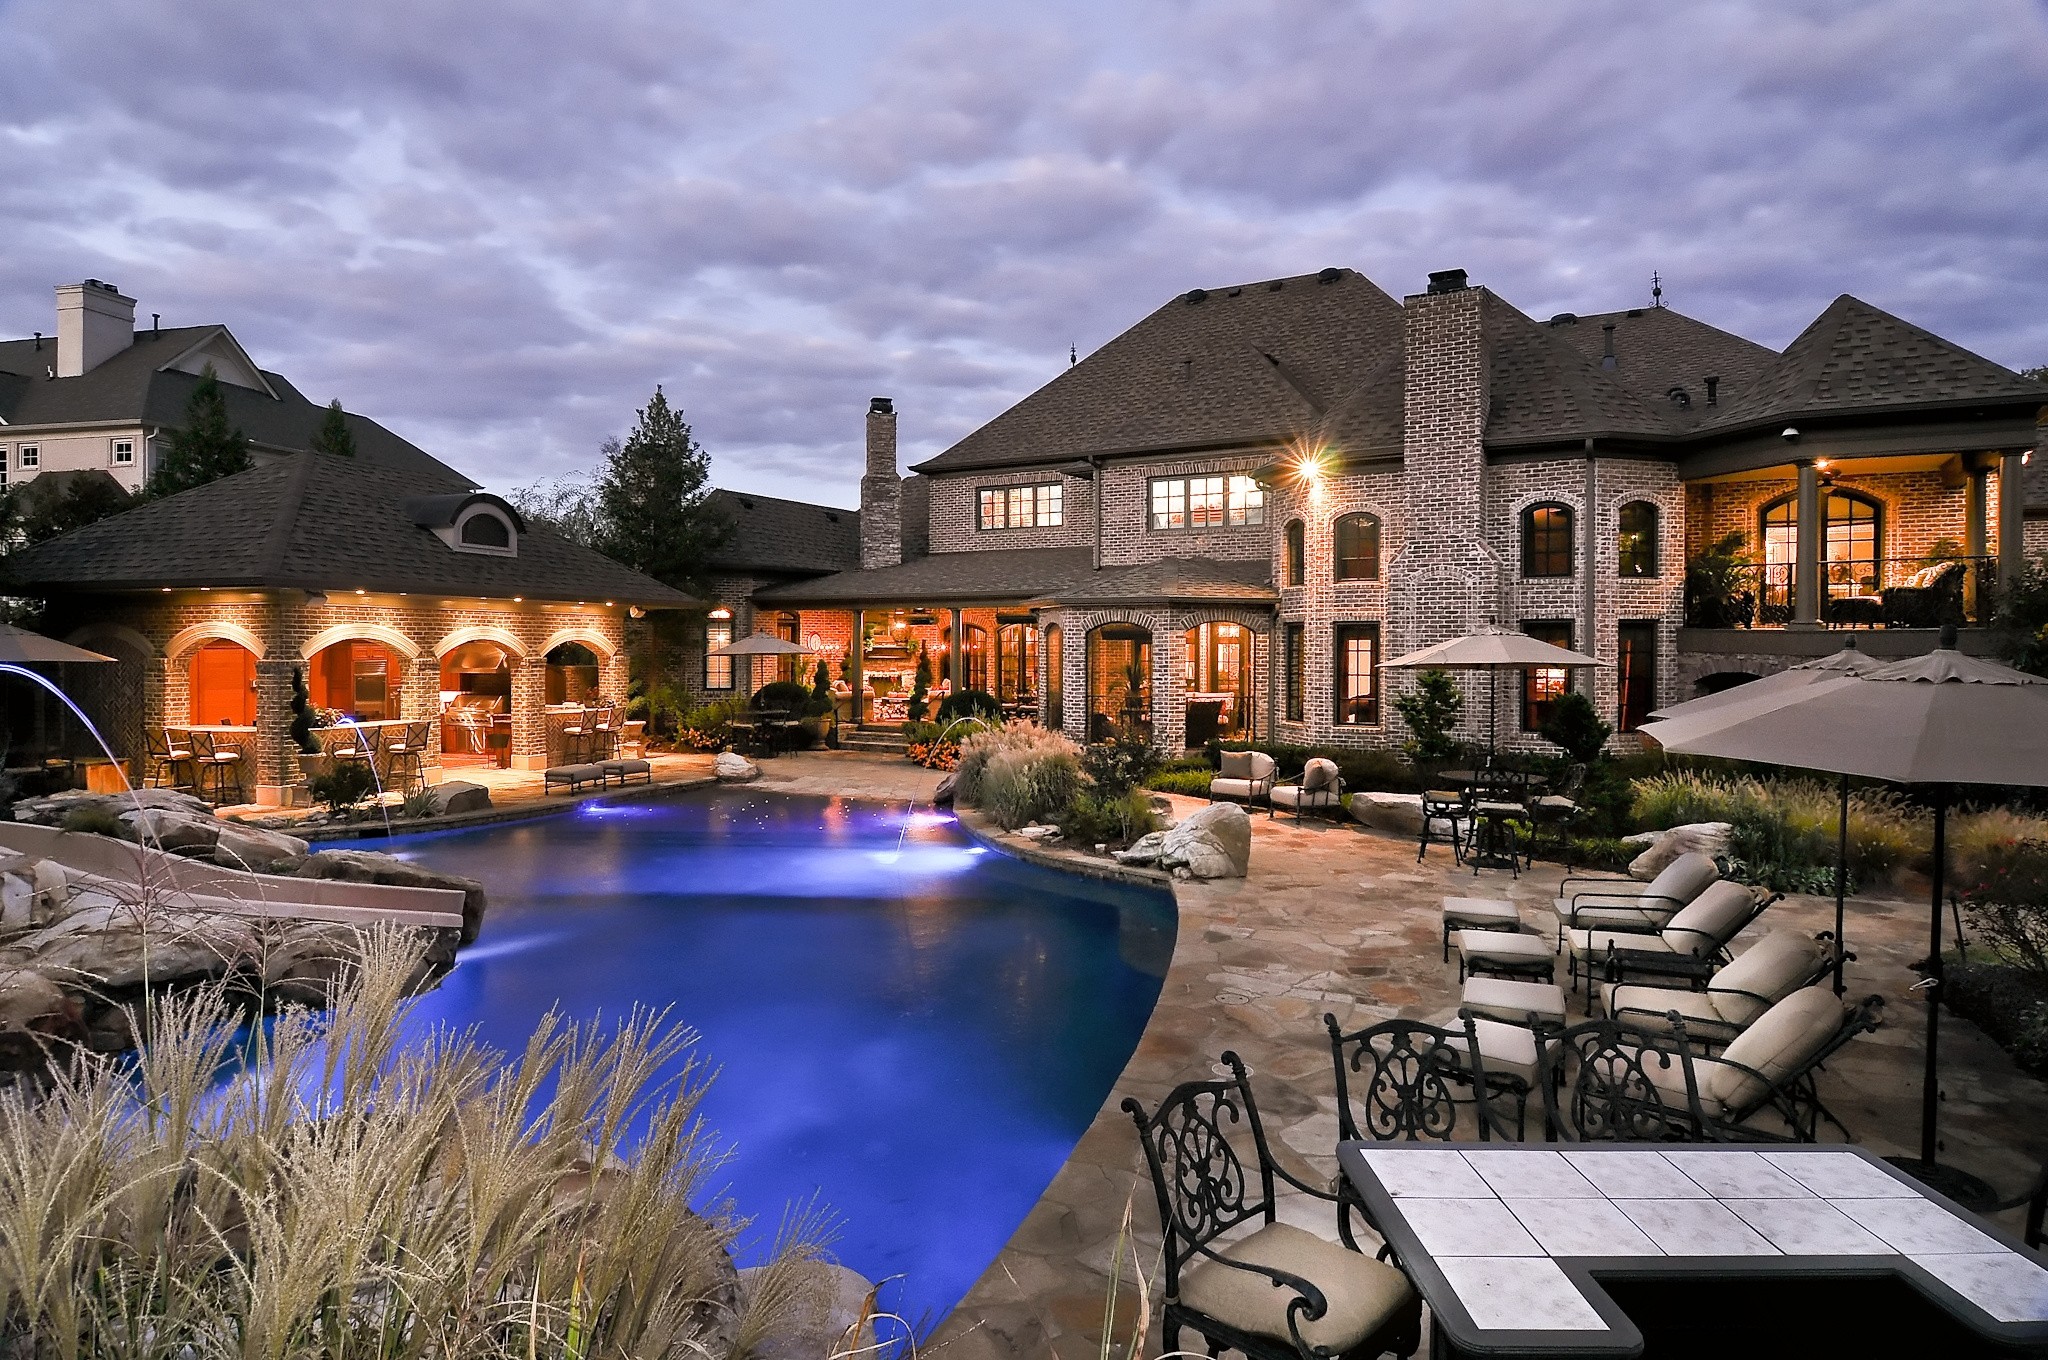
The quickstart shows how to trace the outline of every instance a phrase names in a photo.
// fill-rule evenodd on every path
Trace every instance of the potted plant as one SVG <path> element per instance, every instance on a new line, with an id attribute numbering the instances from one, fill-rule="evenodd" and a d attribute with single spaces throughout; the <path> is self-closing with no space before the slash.
<path id="1" fill-rule="evenodd" d="M 326 772 L 326 758 L 319 743 L 312 734 L 317 715 L 311 703 L 302 668 L 294 668 L 292 674 L 291 716 L 288 726 L 288 734 L 293 747 L 300 777 L 292 793 L 292 802 L 297 804 L 300 794 L 314 778 Z"/>
<path id="2" fill-rule="evenodd" d="M 827 663 L 820 658 L 814 671 L 811 696 L 799 719 L 799 728 L 808 746 L 815 746 L 824 740 L 834 717 L 834 702 Z"/>
<path id="3" fill-rule="evenodd" d="M 1750 627 L 1756 615 L 1756 596 L 1750 584 L 1754 562 L 1744 548 L 1744 537 L 1739 531 L 1729 533 L 1687 564 L 1685 584 L 1685 616 L 1688 626 L 1704 628 Z"/>

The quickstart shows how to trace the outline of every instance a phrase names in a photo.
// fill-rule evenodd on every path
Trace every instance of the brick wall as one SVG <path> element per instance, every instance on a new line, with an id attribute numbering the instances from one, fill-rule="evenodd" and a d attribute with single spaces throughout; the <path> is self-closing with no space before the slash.
<path id="1" fill-rule="evenodd" d="M 1268 703 L 1272 682 L 1274 622 L 1263 610 L 1159 608 L 1067 609 L 1045 611 L 1040 618 L 1041 640 L 1052 625 L 1061 629 L 1061 656 L 1055 660 L 1047 651 L 1041 666 L 1060 664 L 1063 684 L 1063 730 L 1078 743 L 1087 741 L 1090 704 L 1088 666 L 1089 632 L 1105 624 L 1126 624 L 1148 629 L 1151 635 L 1151 714 L 1154 746 L 1176 754 L 1185 748 L 1187 633 L 1204 623 L 1223 622 L 1244 625 L 1252 639 L 1250 695 L 1254 728 L 1261 739 L 1271 738 L 1273 718 Z M 1047 692 L 1042 675 L 1040 695 Z"/>
<path id="2" fill-rule="evenodd" d="M 898 564 L 902 559 L 901 481 L 897 465 L 897 416 L 887 399 L 876 398 L 866 416 L 866 470 L 861 483 L 861 568 L 871 569 Z"/>
<path id="3" fill-rule="evenodd" d="M 1265 697 L 1276 739 L 1284 743 L 1372 747 L 1390 744 L 1398 722 L 1387 702 L 1387 687 L 1398 673 L 1382 672 L 1379 723 L 1369 726 L 1335 724 L 1333 628 L 1344 623 L 1378 623 L 1381 628 L 1381 660 L 1392 656 L 1388 608 L 1392 564 L 1402 553 L 1412 509 L 1405 500 L 1408 482 L 1400 470 L 1328 476 L 1317 484 L 1291 480 L 1273 489 L 1269 497 L 1273 521 L 1269 546 L 1280 591 L 1279 623 L 1303 626 L 1305 685 L 1303 720 L 1294 723 L 1286 719 L 1284 695 L 1275 688 L 1277 672 L 1269 676 Z M 1362 511 L 1380 519 L 1380 579 L 1376 581 L 1338 581 L 1334 579 L 1334 528 L 1339 517 Z M 1285 572 L 1287 525 L 1300 521 L 1304 542 L 1303 585 L 1287 586 Z"/>
<path id="4" fill-rule="evenodd" d="M 1272 460 L 1270 450 L 1212 457 L 1122 463 L 1100 470 L 1104 532 L 1101 561 L 1105 567 L 1140 564 L 1168 558 L 1262 559 L 1270 555 L 1270 525 L 1155 531 L 1150 528 L 1149 483 L 1156 478 L 1248 474 Z M 1269 505 L 1265 518 L 1272 519 Z"/>
<path id="5" fill-rule="evenodd" d="M 1953 540 L 1959 550 L 1963 542 L 1967 487 L 1950 484 L 1939 471 L 1854 476 L 1852 462 L 1840 463 L 1834 484 L 1837 489 L 1857 492 L 1879 504 L 1881 515 L 1879 556 L 1891 560 L 1885 571 L 1885 584 L 1894 584 L 1912 573 L 1942 538 Z M 1740 533 L 1751 552 L 1761 554 L 1760 515 L 1768 503 L 1797 492 L 1796 477 L 1779 479 L 1714 483 L 1694 486 L 1689 494 L 1706 516 L 1704 527 L 1691 536 L 1688 547 L 1696 552 L 1731 532 Z M 1998 477 L 1987 478 L 1986 552 L 1997 553 Z"/>

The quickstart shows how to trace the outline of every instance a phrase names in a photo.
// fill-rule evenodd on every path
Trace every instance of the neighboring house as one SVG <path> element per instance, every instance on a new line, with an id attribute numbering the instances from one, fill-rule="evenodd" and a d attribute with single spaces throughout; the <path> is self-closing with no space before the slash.
<path id="1" fill-rule="evenodd" d="M 750 605 L 839 662 L 853 634 L 867 717 L 896 721 L 919 643 L 944 658 L 943 674 L 1083 738 L 1134 731 L 1173 751 L 1215 736 L 1394 747 L 1407 736 L 1389 699 L 1410 681 L 1383 661 L 1495 620 L 1596 655 L 1607 665 L 1586 678 L 1539 672 L 1502 680 L 1502 733 L 1530 733 L 1564 687 L 1584 685 L 1604 715 L 1628 731 L 1656 706 L 1834 649 L 1845 626 L 1880 656 L 1925 650 L 1941 621 L 1981 622 L 1999 582 L 2018 573 L 2029 529 L 2048 538 L 2048 496 L 2006 496 L 2038 442 L 2047 388 L 1846 295 L 1780 353 L 1661 307 L 1535 321 L 1454 270 L 1432 275 L 1426 292 L 1397 300 L 1348 269 L 1181 295 L 948 450 L 899 476 L 893 403 L 878 397 L 868 413 L 858 569 L 766 586 L 735 576 L 720 598 L 752 584 Z M 1730 588 L 1686 599 L 1687 566 L 1732 532 L 1751 561 L 1728 572 Z M 1468 675 L 1468 736 L 1479 736 L 1487 682 Z"/>
<path id="2" fill-rule="evenodd" d="M 703 632 L 694 635 L 685 655 L 685 672 L 699 698 L 725 698 L 734 693 L 747 694 L 773 679 L 799 679 L 796 658 L 758 658 L 750 661 L 708 657 L 707 652 L 759 631 L 812 646 L 820 654 L 845 654 L 851 637 L 850 620 L 835 617 L 814 620 L 814 634 L 804 634 L 796 612 L 755 606 L 756 592 L 858 568 L 860 512 L 722 489 L 711 492 L 706 503 L 731 526 L 723 544 L 711 557 L 707 579 L 710 608 Z M 799 678 L 809 684 L 816 663 L 810 662 Z"/>
<path id="3" fill-rule="evenodd" d="M 245 751 L 259 801 L 280 802 L 300 772 L 288 734 L 295 671 L 316 705 L 368 723 L 432 722 L 428 777 L 465 763 L 536 767 L 560 761 L 563 729 L 593 694 L 623 699 L 626 688 L 625 619 L 632 613 L 703 604 L 538 525 L 529 525 L 513 506 L 373 422 L 351 416 L 359 454 L 349 459 L 304 451 L 320 412 L 279 379 L 248 366 L 277 396 L 241 389 L 229 409 L 263 445 L 252 469 L 132 509 L 12 555 L 7 591 L 46 599 L 45 626 L 55 635 L 117 658 L 114 666 L 70 666 L 66 678 L 122 757 L 135 758 L 164 727 L 221 726 Z M 150 338 L 143 336 L 78 378 L 34 378 L 4 391 L 11 410 L 49 414 L 59 401 L 41 389 L 60 386 L 66 418 L 79 427 L 107 428 L 130 416 L 140 392 L 146 409 L 180 410 L 192 376 L 158 368 Z M 0 434 L 11 447 L 19 429 L 11 418 Z M 202 332 L 230 345 L 222 327 Z"/>

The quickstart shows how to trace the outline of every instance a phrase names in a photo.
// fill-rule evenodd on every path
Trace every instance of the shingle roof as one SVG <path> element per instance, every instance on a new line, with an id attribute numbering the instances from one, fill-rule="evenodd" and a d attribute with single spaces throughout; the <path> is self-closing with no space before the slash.
<path id="1" fill-rule="evenodd" d="M 1900 411 L 1992 401 L 2048 402 L 2048 386 L 2028 379 L 1845 293 L 1837 299 L 1758 377 L 1744 397 L 1723 407 L 1704 428 L 1721 429 L 1798 416 L 1866 411 Z"/>
<path id="2" fill-rule="evenodd" d="M 827 605 L 943 604 L 1023 600 L 1045 597 L 1090 570 L 1092 551 L 1089 547 L 981 550 L 932 554 L 897 566 L 865 571 L 851 571 L 756 592 L 756 599 L 784 604 Z"/>
<path id="3" fill-rule="evenodd" d="M 540 600 L 604 600 L 660 607 L 683 607 L 697 601 L 536 524 L 519 535 L 516 557 L 456 551 L 414 519 L 407 502 L 448 493 L 447 478 L 312 453 L 270 459 L 254 468 L 122 513 L 15 554 L 8 562 L 14 592 L 33 595 L 187 587 L 398 591 L 492 598 L 524 597 Z"/>
<path id="4" fill-rule="evenodd" d="M 56 341 L 46 336 L 37 350 L 34 339 L 0 341 L 0 417 L 10 425 L 30 427 L 100 421 L 119 421 L 174 428 L 181 427 L 192 391 L 202 379 L 180 371 L 159 372 L 161 366 L 210 338 L 227 334 L 222 326 L 200 326 L 136 332 L 134 343 L 79 377 L 51 378 L 44 375 L 56 359 Z M 263 376 L 278 393 L 278 398 L 225 381 L 221 385 L 230 418 L 252 442 L 284 450 L 307 450 L 324 414 L 324 406 L 308 400 L 282 376 L 265 371 Z M 346 416 L 361 460 L 383 466 L 437 475 L 453 486 L 468 487 L 475 483 L 371 419 L 351 413 Z"/>
<path id="5" fill-rule="evenodd" d="M 1158 603 L 1272 604 L 1279 596 L 1271 581 L 1271 564 L 1268 560 L 1234 561 L 1207 559 L 1169 558 L 1143 564 L 1085 572 L 1049 593 L 1046 602 L 1073 606 L 1115 604 Z"/>
<path id="6" fill-rule="evenodd" d="M 935 472 L 1024 463 L 1064 462 L 1087 455 L 1171 448 L 1252 445 L 1293 438 L 1311 431 L 1329 408 L 1383 362 L 1400 341 L 1400 305 L 1363 276 L 1348 269 L 1188 293 L 1170 301 L 1067 371 L 916 470 Z"/>
<path id="7" fill-rule="evenodd" d="M 1663 306 L 1577 316 L 1562 314 L 1543 324 L 1550 336 L 1577 351 L 1587 364 L 1599 367 L 1606 343 L 1605 326 L 1614 326 L 1615 367 L 1601 372 L 1648 404 L 1662 409 L 1674 428 L 1693 429 L 1745 395 L 1760 373 L 1779 359 L 1777 353 L 1768 348 Z M 1718 377 L 1718 407 L 1706 406 L 1705 378 Z M 1675 387 L 1685 390 L 1691 405 L 1680 408 L 1669 395 Z"/>
<path id="8" fill-rule="evenodd" d="M 1665 438 L 1683 432 L 1668 403 L 1651 405 L 1570 344 L 1489 292 L 1483 300 L 1483 325 L 1489 360 L 1489 407 L 1485 438 L 1488 446 L 1554 442 L 1591 436 Z"/>
<path id="9" fill-rule="evenodd" d="M 728 519 L 733 527 L 723 546 L 713 555 L 710 566 L 717 570 L 781 572 L 814 575 L 856 569 L 860 560 L 859 511 L 720 489 L 712 491 L 706 500 Z"/>

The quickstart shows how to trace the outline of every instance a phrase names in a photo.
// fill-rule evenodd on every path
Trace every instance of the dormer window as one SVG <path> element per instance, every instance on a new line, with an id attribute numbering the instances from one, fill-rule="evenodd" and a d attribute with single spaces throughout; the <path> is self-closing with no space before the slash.
<path id="1" fill-rule="evenodd" d="M 462 513 L 455 523 L 454 545 L 458 550 L 496 555 L 516 555 L 516 531 L 508 518 L 493 506 L 484 503 L 473 505 Z"/>
<path id="2" fill-rule="evenodd" d="M 516 509 L 499 497 L 482 491 L 416 498 L 405 502 L 405 511 L 416 525 L 431 532 L 453 551 L 508 557 L 518 555 L 518 539 L 527 527 Z"/>

